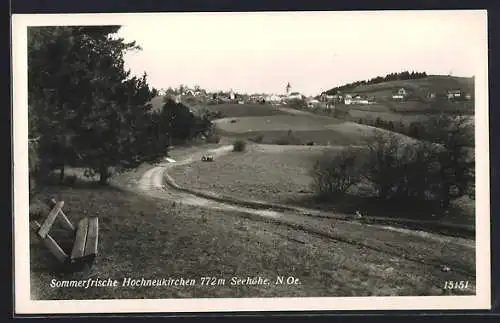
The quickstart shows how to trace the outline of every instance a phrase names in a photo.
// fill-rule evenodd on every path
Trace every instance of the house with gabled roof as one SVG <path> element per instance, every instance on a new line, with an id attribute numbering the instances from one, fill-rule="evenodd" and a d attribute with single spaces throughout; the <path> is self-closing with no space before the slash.
<path id="1" fill-rule="evenodd" d="M 408 91 L 404 88 L 400 88 L 397 92 L 392 95 L 392 99 L 395 100 L 402 100 L 406 99 L 407 95 L 408 95 Z"/>

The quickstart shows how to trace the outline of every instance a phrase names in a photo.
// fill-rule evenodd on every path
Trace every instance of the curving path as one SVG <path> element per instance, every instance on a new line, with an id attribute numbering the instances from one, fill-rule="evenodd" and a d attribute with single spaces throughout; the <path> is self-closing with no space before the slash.
<path id="1" fill-rule="evenodd" d="M 262 219 L 286 225 L 315 234 L 325 235 L 336 240 L 340 238 L 322 230 L 312 229 L 308 226 L 304 225 L 304 221 L 309 223 L 330 218 L 330 220 L 344 223 L 354 227 L 371 227 L 375 230 L 385 230 L 396 231 L 404 234 L 417 236 L 443 243 L 448 243 L 474 249 L 476 243 L 472 240 L 451 237 L 419 231 L 410 230 L 381 225 L 368 224 L 357 221 L 353 216 L 342 215 L 311 209 L 279 205 L 267 207 L 256 202 L 254 206 L 251 202 L 232 199 L 227 199 L 216 196 L 194 192 L 188 189 L 180 187 L 173 182 L 165 181 L 165 177 L 169 178 L 168 169 L 193 162 L 199 160 L 203 154 L 211 154 L 215 157 L 221 156 L 232 151 L 232 145 L 226 145 L 213 149 L 205 150 L 201 147 L 182 156 L 175 163 L 163 162 L 146 171 L 138 182 L 139 192 L 157 198 L 171 200 L 184 204 L 205 208 L 235 212 L 239 214 L 257 219 Z M 320 223 L 319 227 L 325 225 Z"/>

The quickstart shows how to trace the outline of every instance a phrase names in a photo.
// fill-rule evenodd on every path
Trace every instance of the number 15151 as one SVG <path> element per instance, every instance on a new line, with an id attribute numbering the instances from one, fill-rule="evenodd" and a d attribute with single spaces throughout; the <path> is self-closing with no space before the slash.
<path id="1" fill-rule="evenodd" d="M 469 286 L 469 281 L 445 281 L 444 288 L 445 289 L 467 289 Z"/>

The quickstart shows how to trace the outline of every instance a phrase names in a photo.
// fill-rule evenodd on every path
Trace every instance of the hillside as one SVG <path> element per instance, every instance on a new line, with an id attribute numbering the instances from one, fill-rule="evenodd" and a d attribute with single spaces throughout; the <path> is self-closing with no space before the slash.
<path id="1" fill-rule="evenodd" d="M 403 87 L 413 92 L 414 95 L 421 98 L 426 98 L 427 93 L 443 94 L 448 90 L 455 89 L 459 89 L 467 93 L 474 94 L 474 78 L 437 75 L 432 75 L 427 77 L 418 79 L 389 81 L 376 84 L 364 85 L 359 85 L 343 92 L 363 93 L 363 94 L 375 96 L 376 99 L 386 99 L 391 96 L 393 92 Z"/>
<path id="2" fill-rule="evenodd" d="M 428 93 L 443 94 L 448 90 L 455 89 L 459 89 L 467 93 L 474 94 L 474 79 L 469 77 L 460 77 L 441 75 L 432 75 L 422 78 L 403 80 L 395 80 L 372 84 L 365 84 L 344 88 L 342 92 L 347 93 L 349 92 L 374 96 L 376 100 L 384 100 L 390 97 L 393 92 L 403 87 L 419 98 L 425 99 Z M 325 92 L 330 94 L 333 89 L 332 89 Z"/>

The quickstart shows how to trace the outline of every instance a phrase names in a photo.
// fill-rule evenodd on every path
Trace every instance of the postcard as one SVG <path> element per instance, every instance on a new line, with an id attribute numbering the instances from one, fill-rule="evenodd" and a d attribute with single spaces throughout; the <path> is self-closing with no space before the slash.
<path id="1" fill-rule="evenodd" d="M 128 313 L 353 310 L 410 310 L 487 309 L 491 307 L 487 11 L 483 10 L 431 11 L 212 12 L 99 14 L 14 14 L 12 18 L 14 188 L 13 240 L 16 314 Z"/>

